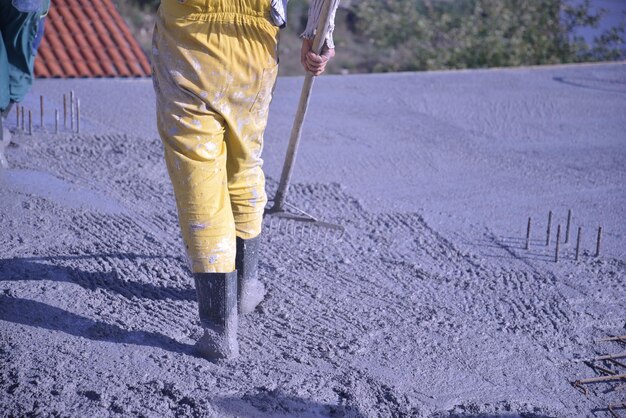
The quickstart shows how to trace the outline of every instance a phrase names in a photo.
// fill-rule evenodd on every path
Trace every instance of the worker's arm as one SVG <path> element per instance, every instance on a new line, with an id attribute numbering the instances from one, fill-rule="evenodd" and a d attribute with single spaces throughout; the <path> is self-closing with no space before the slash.
<path id="1" fill-rule="evenodd" d="M 339 4 L 339 0 L 331 0 L 330 21 L 330 26 L 320 55 L 315 54 L 312 50 L 313 40 L 323 7 L 324 0 L 311 0 L 311 4 L 309 8 L 307 25 L 304 32 L 300 35 L 303 39 L 301 51 L 301 62 L 305 70 L 310 72 L 314 75 L 319 75 L 324 71 L 327 61 L 335 55 L 333 37 L 334 23 L 337 8 Z"/>

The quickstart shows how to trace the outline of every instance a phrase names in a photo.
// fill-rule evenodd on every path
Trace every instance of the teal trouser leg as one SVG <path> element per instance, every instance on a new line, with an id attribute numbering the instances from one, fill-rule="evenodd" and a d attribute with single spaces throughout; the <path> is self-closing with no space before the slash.
<path id="1" fill-rule="evenodd" d="M 37 46 L 35 42 L 40 25 L 44 24 L 41 11 L 31 12 L 21 12 L 14 7 L 11 1 L 0 0 L 0 32 L 1 36 L 0 47 L 0 111 L 6 109 L 10 102 L 20 102 L 31 88 L 34 76 L 34 63 Z"/>
<path id="2" fill-rule="evenodd" d="M 6 48 L 4 44 L 4 39 L 2 27 L 0 25 L 0 114 L 9 107 L 10 99 L 9 76 L 9 66 Z"/>

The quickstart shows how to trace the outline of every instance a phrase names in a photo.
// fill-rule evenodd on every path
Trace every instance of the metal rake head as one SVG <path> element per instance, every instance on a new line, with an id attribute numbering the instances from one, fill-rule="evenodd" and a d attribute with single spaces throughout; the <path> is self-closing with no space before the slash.
<path id="1" fill-rule="evenodd" d="M 343 226 L 327 222 L 321 221 L 310 215 L 300 210 L 296 209 L 300 214 L 284 211 L 273 211 L 267 212 L 264 221 L 269 233 L 274 236 L 288 237 L 318 243 L 328 243 L 335 244 L 341 241 L 346 232 Z"/>

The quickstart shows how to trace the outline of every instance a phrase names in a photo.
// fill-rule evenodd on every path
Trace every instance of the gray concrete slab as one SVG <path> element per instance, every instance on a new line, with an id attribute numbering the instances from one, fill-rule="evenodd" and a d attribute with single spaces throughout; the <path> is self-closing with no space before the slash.
<path id="1" fill-rule="evenodd" d="M 240 322 L 241 358 L 234 362 L 209 363 L 193 355 L 191 346 L 200 334 L 191 278 L 185 267 L 174 202 L 155 127 L 154 98 L 150 80 L 42 80 L 24 101 L 36 114 L 34 136 L 16 134 L 6 153 L 11 169 L 0 173 L 0 407 L 14 415 L 106 416 L 110 415 L 275 416 L 504 416 L 563 417 L 602 416 L 608 405 L 622 399 L 618 384 L 591 385 L 585 397 L 570 382 L 598 374 L 580 360 L 624 350 L 618 342 L 597 342 L 597 338 L 625 334 L 626 302 L 625 226 L 626 204 L 626 67 L 624 63 L 508 69 L 321 77 L 316 82 L 289 201 L 327 220 L 346 225 L 345 240 L 334 244 L 265 231 L 260 270 L 269 294 L 258 310 Z M 279 78 L 272 107 L 264 152 L 270 195 L 277 185 L 302 78 Z M 62 96 L 73 89 L 82 102 L 81 134 L 51 134 L 54 111 L 46 111 L 46 133 L 37 126 L 40 93 L 44 95 L 47 109 L 62 108 Z M 560 263 L 553 263 L 556 224 L 564 225 L 568 208 L 573 210 L 572 230 L 584 227 L 582 259 L 575 261 L 573 239 L 561 244 Z M 604 227 L 602 256 L 593 258 L 595 227 Z M 555 211 L 551 246 L 545 246 L 547 210 Z M 530 250 L 524 249 L 527 217 L 534 218 Z"/>

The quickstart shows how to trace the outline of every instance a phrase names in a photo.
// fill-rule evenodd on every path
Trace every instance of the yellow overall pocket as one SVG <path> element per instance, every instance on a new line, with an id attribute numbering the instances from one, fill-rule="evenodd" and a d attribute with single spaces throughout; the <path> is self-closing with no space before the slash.
<path id="1" fill-rule="evenodd" d="M 273 95 L 278 69 L 278 64 L 268 68 L 264 68 L 260 79 L 258 91 L 250 108 L 250 112 L 256 114 L 261 114 L 267 112 Z"/>

